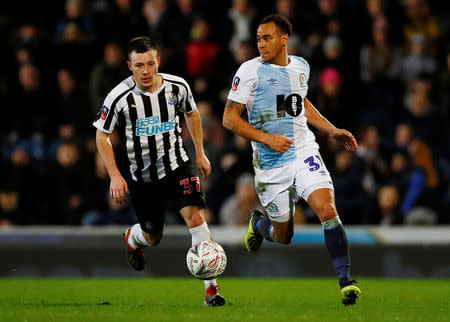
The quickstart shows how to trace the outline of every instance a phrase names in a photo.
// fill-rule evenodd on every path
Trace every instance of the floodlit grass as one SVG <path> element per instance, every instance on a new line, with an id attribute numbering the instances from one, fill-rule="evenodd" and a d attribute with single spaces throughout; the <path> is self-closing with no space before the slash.
<path id="1" fill-rule="evenodd" d="M 450 321 L 450 280 L 399 280 L 358 278 L 359 286 L 362 290 L 362 296 L 354 307 L 344 307 L 340 302 L 340 294 L 335 279 L 252 279 L 226 278 L 219 280 L 221 292 L 227 299 L 226 305 L 220 308 L 203 306 L 204 287 L 202 282 L 194 279 L 156 278 L 152 279 L 0 279 L 0 321 L 191 321 L 378 321 Z"/>

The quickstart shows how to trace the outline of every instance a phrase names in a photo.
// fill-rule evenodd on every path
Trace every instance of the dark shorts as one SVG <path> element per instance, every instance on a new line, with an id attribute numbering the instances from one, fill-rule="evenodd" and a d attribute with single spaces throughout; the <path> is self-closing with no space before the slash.
<path id="1" fill-rule="evenodd" d="M 198 206 L 205 209 L 205 199 L 204 194 L 200 187 L 200 173 L 189 161 L 176 169 L 170 174 L 156 182 L 137 182 L 131 179 L 129 184 L 131 195 L 131 199 L 142 230 L 151 234 L 161 232 L 164 226 L 164 215 L 166 202 L 170 201 L 174 203 L 177 211 L 187 206 Z"/>

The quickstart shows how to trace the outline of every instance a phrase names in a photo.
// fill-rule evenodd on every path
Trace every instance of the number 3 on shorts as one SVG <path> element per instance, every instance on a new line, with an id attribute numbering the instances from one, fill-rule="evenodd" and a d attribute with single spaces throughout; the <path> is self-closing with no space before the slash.
<path id="1" fill-rule="evenodd" d="M 309 171 L 315 171 L 319 169 L 321 165 L 315 162 L 314 161 L 314 156 L 312 156 L 311 156 L 304 160 L 304 163 L 306 163 L 310 165 Z M 318 155 L 315 156 L 319 161 L 321 164 L 322 162 L 322 161 Z"/>

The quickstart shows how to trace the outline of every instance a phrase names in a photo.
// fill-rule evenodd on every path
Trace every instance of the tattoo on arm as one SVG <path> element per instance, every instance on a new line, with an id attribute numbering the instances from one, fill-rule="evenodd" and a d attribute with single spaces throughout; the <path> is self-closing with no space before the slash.
<path id="1" fill-rule="evenodd" d="M 241 103 L 236 102 L 231 100 L 227 100 L 226 104 L 225 109 L 233 109 L 237 110 L 237 111 L 240 115 L 245 108 L 245 105 Z"/>
<path id="2" fill-rule="evenodd" d="M 246 122 L 241 118 L 241 115 L 244 109 L 245 109 L 245 105 L 231 100 L 227 100 L 225 108 L 224 113 L 223 123 L 226 128 L 236 133 L 237 129 L 243 125 L 241 124 Z"/>

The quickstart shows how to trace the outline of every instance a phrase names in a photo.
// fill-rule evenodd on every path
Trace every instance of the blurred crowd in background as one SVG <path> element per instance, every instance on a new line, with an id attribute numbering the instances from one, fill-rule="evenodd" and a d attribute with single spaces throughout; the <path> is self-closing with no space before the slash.
<path id="1" fill-rule="evenodd" d="M 352 131 L 359 144 L 359 151 L 354 154 L 346 151 L 323 134 L 314 130 L 325 162 L 333 177 L 338 212 L 344 224 L 403 225 L 433 225 L 450 223 L 450 146 L 449 142 L 450 76 L 450 17 L 444 0 L 239 0 L 218 1 L 196 0 L 86 0 L 44 1 L 20 0 L 0 2 L 0 35 L 3 43 L 0 55 L 0 98 L 1 106 L 0 147 L 0 225 L 100 225 L 133 223 L 136 219 L 130 203 L 118 206 L 109 200 L 109 177 L 95 147 L 95 130 L 92 123 L 108 92 L 132 73 L 127 69 L 126 44 L 132 37 L 146 35 L 156 41 L 161 59 L 160 72 L 171 73 L 185 78 L 192 88 L 203 122 L 205 151 L 212 164 L 212 175 L 202 182 L 207 198 L 207 217 L 210 224 L 231 225 L 246 225 L 248 211 L 261 206 L 254 190 L 250 143 L 222 128 L 221 119 L 233 76 L 240 64 L 258 55 L 255 35 L 259 20 L 268 14 L 279 13 L 289 18 L 295 29 L 289 44 L 289 53 L 304 57 L 311 66 L 308 98 L 322 114 L 338 127 Z M 296 224 L 316 223 L 317 219 L 304 201 L 299 201 L 296 211 Z M 116 134 L 112 136 L 121 173 L 127 176 L 128 166 L 123 144 Z M 168 203 L 166 217 L 167 224 L 181 224 L 182 220 Z M 184 130 L 185 141 L 192 151 L 192 141 Z M 164 196 L 154 196 L 149 202 L 162 202 Z"/>

